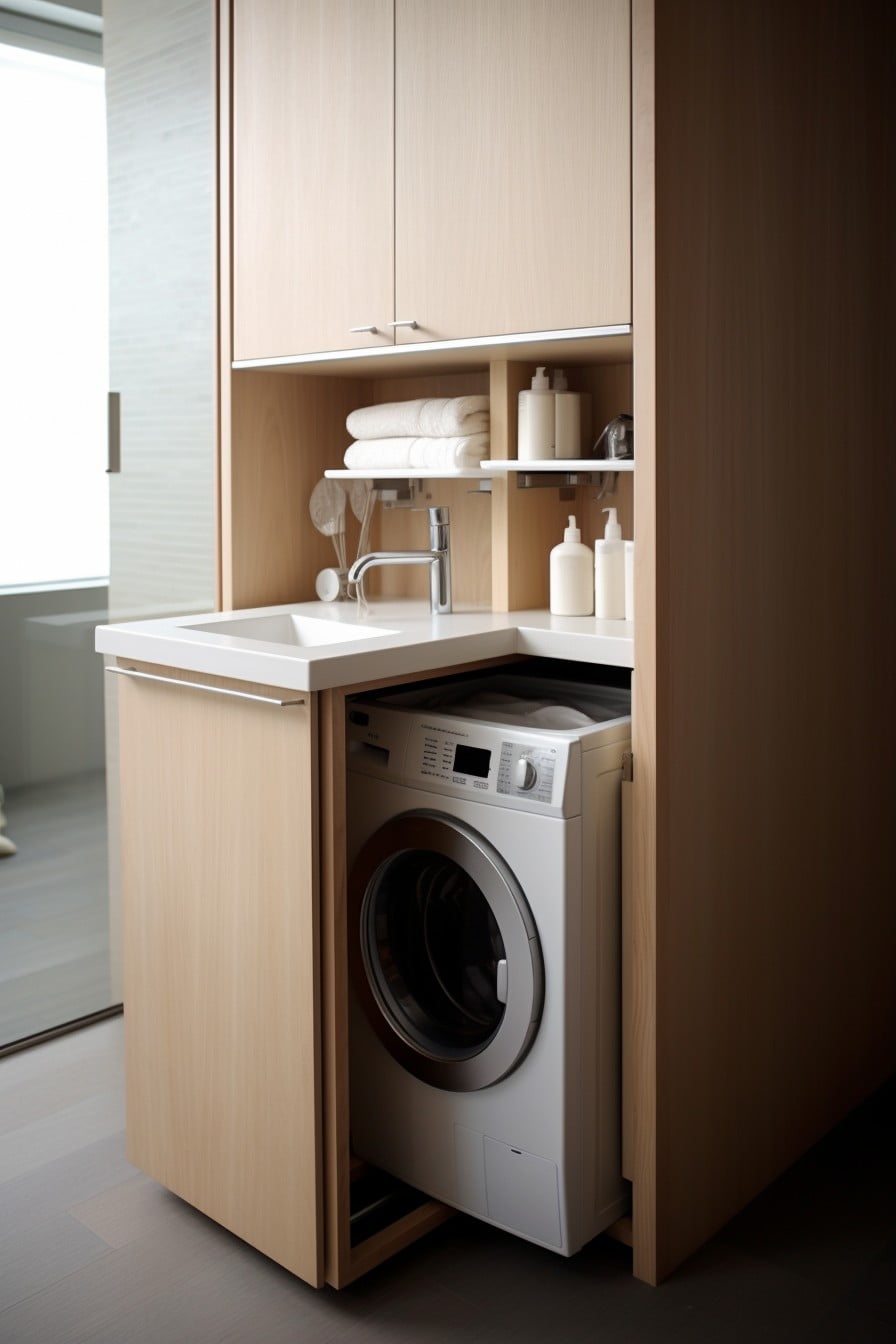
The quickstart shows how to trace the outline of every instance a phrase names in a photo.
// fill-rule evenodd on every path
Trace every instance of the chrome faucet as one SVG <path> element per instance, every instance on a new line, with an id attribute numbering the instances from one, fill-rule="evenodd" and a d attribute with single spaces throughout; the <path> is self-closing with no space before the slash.
<path id="1" fill-rule="evenodd" d="M 446 614 L 452 611 L 449 529 L 449 509 L 445 507 L 430 507 L 429 511 L 430 550 L 373 552 L 360 557 L 352 564 L 347 576 L 348 583 L 357 583 L 369 568 L 389 564 L 428 564 L 430 568 L 430 590 L 431 610 L 432 614 Z"/>

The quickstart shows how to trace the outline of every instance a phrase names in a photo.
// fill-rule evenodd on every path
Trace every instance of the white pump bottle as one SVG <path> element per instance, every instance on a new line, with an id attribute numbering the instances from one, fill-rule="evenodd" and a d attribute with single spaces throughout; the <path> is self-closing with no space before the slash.
<path id="1" fill-rule="evenodd" d="M 519 460 L 535 461 L 553 458 L 555 454 L 555 395 L 550 386 L 545 367 L 539 366 L 531 381 L 531 389 L 520 391 L 518 401 L 518 439 L 517 456 Z"/>
<path id="2" fill-rule="evenodd" d="M 593 553 L 589 547 L 581 543 L 581 531 L 576 525 L 575 516 L 569 516 L 569 526 L 565 529 L 563 542 L 554 547 L 550 554 L 550 610 L 552 614 L 570 616 L 587 616 L 593 613 Z"/>
<path id="3" fill-rule="evenodd" d="M 607 508 L 602 511 L 609 515 L 605 528 L 603 540 L 595 541 L 595 615 L 601 619 L 625 619 L 625 561 L 621 527 L 617 520 L 616 508 Z"/>

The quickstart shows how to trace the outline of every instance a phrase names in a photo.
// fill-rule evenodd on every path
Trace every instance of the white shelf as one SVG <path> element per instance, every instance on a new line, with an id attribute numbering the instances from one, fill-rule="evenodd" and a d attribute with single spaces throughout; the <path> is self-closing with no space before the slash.
<path id="1" fill-rule="evenodd" d="M 524 473 L 617 472 L 629 472 L 634 470 L 634 459 L 588 459 L 554 458 L 528 461 L 516 459 L 495 460 L 488 463 L 482 463 L 483 467 L 488 466 L 490 474 Z"/>
<path id="2" fill-rule="evenodd" d="M 363 469 L 327 469 L 324 473 L 326 478 L 341 480 L 373 479 L 380 480 L 460 479 L 488 479 L 491 474 L 490 470 L 479 468 L 447 469 L 427 469 L 414 467 L 402 468 L 379 468 L 371 467 Z M 486 462 L 485 467 L 491 466 Z"/>
<path id="3" fill-rule="evenodd" d="M 633 459 L 614 460 L 606 459 L 563 459 L 521 461 L 516 459 L 483 461 L 479 468 L 446 469 L 408 467 L 403 468 L 328 469 L 323 473 L 327 478 L 341 480 L 374 479 L 383 480 L 462 479 L 488 479 L 494 476 L 515 473 L 533 474 L 558 473 L 576 473 L 633 472 L 635 464 Z"/>

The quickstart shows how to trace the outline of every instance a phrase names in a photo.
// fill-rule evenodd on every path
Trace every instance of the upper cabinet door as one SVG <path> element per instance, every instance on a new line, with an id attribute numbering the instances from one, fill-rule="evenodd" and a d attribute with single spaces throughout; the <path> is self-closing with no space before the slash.
<path id="1" fill-rule="evenodd" d="M 393 0 L 233 0 L 233 251 L 234 359 L 246 359 L 394 343 L 389 323 L 393 310 Z M 376 326 L 376 332 L 351 330 Z"/>
<path id="2" fill-rule="evenodd" d="M 630 0 L 396 0 L 396 318 L 417 321 L 418 328 L 398 327 L 398 340 L 430 340 L 628 323 L 631 313 L 630 182 Z"/>

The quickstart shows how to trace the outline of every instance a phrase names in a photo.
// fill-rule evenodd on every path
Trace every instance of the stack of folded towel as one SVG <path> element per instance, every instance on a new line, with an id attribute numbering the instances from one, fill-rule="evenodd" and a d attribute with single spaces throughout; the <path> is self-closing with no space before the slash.
<path id="1" fill-rule="evenodd" d="M 344 460 L 346 468 L 368 471 L 405 468 L 454 469 L 476 467 L 489 456 L 489 398 L 485 396 L 463 396 L 452 398 L 432 398 L 380 404 L 354 410 L 347 418 L 346 427 L 354 441 L 346 452 Z"/>

